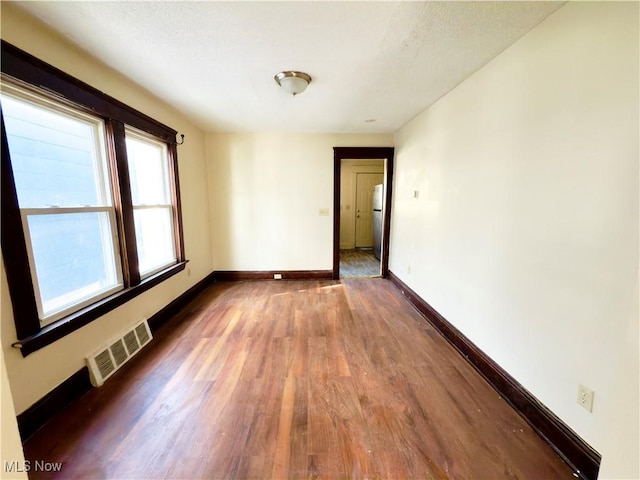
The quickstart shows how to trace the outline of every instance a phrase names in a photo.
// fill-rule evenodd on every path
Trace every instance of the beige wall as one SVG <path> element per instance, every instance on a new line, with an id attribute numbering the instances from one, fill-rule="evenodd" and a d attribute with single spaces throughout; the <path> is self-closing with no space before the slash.
<path id="1" fill-rule="evenodd" d="M 1 374 L 0 394 L 1 422 L 2 426 L 0 434 L 0 478 L 7 479 L 24 479 L 28 478 L 24 467 L 24 456 L 21 441 L 19 434 L 15 410 L 4 359 L 4 352 L 0 350 L 0 376 Z M 19 468 L 7 469 L 5 467 L 5 462 L 9 462 L 10 465 L 19 465 Z"/>
<path id="2" fill-rule="evenodd" d="M 640 478 L 639 466 L 638 261 L 639 58 L 638 3 L 569 2 L 511 47 L 400 130 L 396 136 L 396 164 L 389 268 L 602 454 L 601 478 Z M 594 413 L 589 413 L 576 404 L 578 383 L 595 390 Z M 419 198 L 412 198 L 412 190 L 420 190 Z"/>
<path id="3" fill-rule="evenodd" d="M 341 163 L 341 200 L 340 223 L 340 249 L 351 249 L 355 248 L 356 194 L 356 185 L 357 173 L 384 173 L 384 160 L 343 160 Z"/>
<path id="4" fill-rule="evenodd" d="M 333 146 L 393 146 L 393 135 L 273 134 L 241 134 L 213 133 L 207 135 L 207 157 L 209 169 L 210 206 L 214 265 L 216 270 L 332 270 L 333 225 Z M 319 209 L 329 209 L 329 216 L 319 216 Z"/>
<path id="5" fill-rule="evenodd" d="M 26 51 L 185 134 L 185 142 L 178 150 L 186 256 L 190 261 L 186 270 L 90 324 L 25 358 L 10 344 L 17 340 L 4 269 L 0 270 L 1 319 L 0 332 L 7 370 L 17 413 L 22 412 L 83 366 L 85 358 L 113 336 L 143 317 L 149 317 L 212 271 L 206 165 L 204 153 L 204 134 L 174 110 L 139 87 L 69 44 L 40 24 L 23 15 L 11 5 L 4 3 L 2 7 L 1 38 Z"/>

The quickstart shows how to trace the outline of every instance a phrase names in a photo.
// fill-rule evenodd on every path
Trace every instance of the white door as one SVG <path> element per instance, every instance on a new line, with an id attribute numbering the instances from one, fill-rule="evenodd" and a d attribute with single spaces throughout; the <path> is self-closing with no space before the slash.
<path id="1" fill-rule="evenodd" d="M 373 226 L 372 203 L 374 186 L 383 183 L 383 173 L 356 173 L 356 213 L 355 236 L 355 244 L 356 248 L 365 248 L 373 246 Z"/>

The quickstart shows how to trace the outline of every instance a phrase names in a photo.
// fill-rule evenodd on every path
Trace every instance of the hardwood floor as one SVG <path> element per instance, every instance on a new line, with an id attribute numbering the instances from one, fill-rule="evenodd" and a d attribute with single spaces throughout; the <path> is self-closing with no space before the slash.
<path id="1" fill-rule="evenodd" d="M 65 463 L 60 473 L 30 472 L 30 478 L 170 478 L 174 479 L 279 478 L 571 479 L 572 472 L 530 427 L 430 325 L 426 323 L 387 280 L 374 278 L 336 281 L 262 281 L 213 285 L 157 333 L 153 342 L 102 387 L 89 392 L 36 433 L 25 445 L 26 459 Z"/>

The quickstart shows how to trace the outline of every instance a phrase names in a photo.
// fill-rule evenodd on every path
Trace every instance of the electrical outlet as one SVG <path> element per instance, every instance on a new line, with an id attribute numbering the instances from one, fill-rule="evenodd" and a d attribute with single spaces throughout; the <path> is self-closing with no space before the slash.
<path id="1" fill-rule="evenodd" d="M 273 276 L 274 279 L 278 280 L 282 279 L 282 274 L 278 273 L 275 273 Z"/>
<path id="2" fill-rule="evenodd" d="M 594 394 L 595 392 L 582 385 L 579 385 L 577 399 L 577 403 L 591 413 L 593 409 Z"/>

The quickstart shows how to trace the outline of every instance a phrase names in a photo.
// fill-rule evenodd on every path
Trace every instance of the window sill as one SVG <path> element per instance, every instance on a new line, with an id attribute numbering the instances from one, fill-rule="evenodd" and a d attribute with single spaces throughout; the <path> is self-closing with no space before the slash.
<path id="1" fill-rule="evenodd" d="M 145 279 L 138 285 L 120 291 L 104 299 L 97 302 L 44 327 L 37 333 L 12 344 L 12 346 L 19 348 L 24 357 L 36 351 L 49 345 L 88 324 L 125 303 L 185 269 L 187 261 L 182 261 Z"/>

